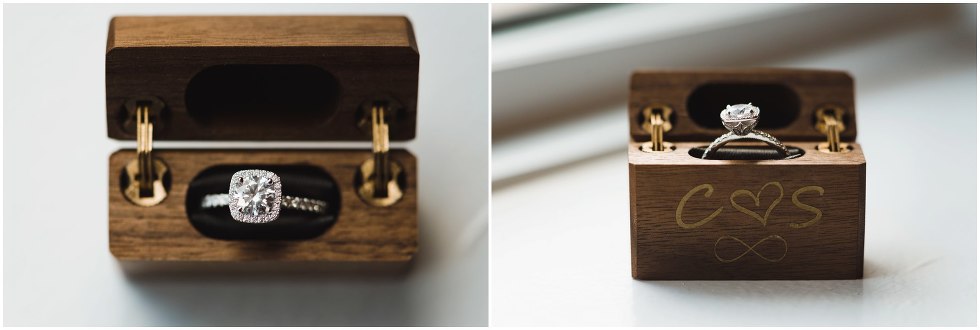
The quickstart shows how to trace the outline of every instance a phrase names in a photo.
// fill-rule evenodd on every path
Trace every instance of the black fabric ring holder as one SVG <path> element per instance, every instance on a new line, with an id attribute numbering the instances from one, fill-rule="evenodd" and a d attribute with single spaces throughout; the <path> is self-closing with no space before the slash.
<path id="1" fill-rule="evenodd" d="M 711 160 L 779 160 L 785 158 L 779 150 L 769 146 L 734 146 L 732 147 L 723 147 L 716 149 L 712 155 Z M 689 153 L 690 156 L 700 159 L 707 149 L 707 146 L 690 148 Z M 787 147 L 790 157 L 795 158 L 801 156 L 805 153 L 801 148 L 788 146 Z"/>
<path id="2" fill-rule="evenodd" d="M 319 167 L 304 165 L 221 165 L 208 168 L 200 173 L 190 182 L 186 196 L 186 210 L 189 221 L 201 234 L 211 238 L 229 240 L 289 240 L 310 239 L 321 235 L 333 225 L 340 211 L 340 192 L 335 180 L 326 172 Z M 231 217 L 228 207 L 204 208 L 200 204 L 206 194 L 228 194 L 230 180 L 235 172 L 247 169 L 259 169 L 274 172 L 280 177 L 284 196 L 306 197 L 328 202 L 327 212 L 323 214 L 282 208 L 278 220 L 259 224 L 238 222 Z"/>

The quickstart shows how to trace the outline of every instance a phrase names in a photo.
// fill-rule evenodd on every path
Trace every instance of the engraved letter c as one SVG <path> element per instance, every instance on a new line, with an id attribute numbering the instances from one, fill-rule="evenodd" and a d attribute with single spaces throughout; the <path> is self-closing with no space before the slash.
<path id="1" fill-rule="evenodd" d="M 710 184 L 702 184 L 692 189 L 686 194 L 684 196 L 679 203 L 676 209 L 675 216 L 677 224 L 681 227 L 687 229 L 695 228 L 703 225 L 712 220 L 722 212 L 723 207 L 720 207 L 707 217 L 694 223 L 687 223 L 682 220 L 682 212 L 688 200 L 697 192 L 704 189 L 708 190 L 704 194 L 704 198 L 709 198 L 713 192 L 713 186 Z"/>

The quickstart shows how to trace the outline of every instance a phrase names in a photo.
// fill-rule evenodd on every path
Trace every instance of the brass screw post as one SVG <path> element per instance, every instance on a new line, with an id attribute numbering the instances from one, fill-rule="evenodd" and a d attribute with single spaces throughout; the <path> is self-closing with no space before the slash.
<path id="1" fill-rule="evenodd" d="M 844 130 L 845 126 L 843 121 L 844 109 L 838 106 L 826 106 L 817 110 L 815 114 L 816 118 L 816 122 L 815 129 L 827 135 L 827 142 L 818 144 L 818 150 L 822 152 L 837 153 L 849 152 L 851 150 L 846 143 L 840 143 L 840 132 Z"/>
<path id="2" fill-rule="evenodd" d="M 395 204 L 403 195 L 403 188 L 398 179 L 404 169 L 396 162 L 391 160 L 389 154 L 389 124 L 387 119 L 390 115 L 388 106 L 382 104 L 376 104 L 371 106 L 372 157 L 364 162 L 360 167 L 355 181 L 359 196 L 367 203 L 374 206 L 385 207 Z"/>
<path id="3" fill-rule="evenodd" d="M 124 189 L 124 196 L 134 204 L 146 207 L 159 204 L 165 199 L 168 193 L 164 181 L 169 169 L 161 160 L 152 157 L 152 146 L 153 124 L 150 118 L 150 109 L 148 105 L 141 104 L 136 107 L 135 113 L 137 129 L 137 158 L 128 163 L 124 169 L 128 184 Z"/>
<path id="4" fill-rule="evenodd" d="M 673 144 L 664 141 L 664 134 L 672 128 L 669 118 L 672 113 L 672 109 L 668 106 L 659 104 L 646 107 L 642 112 L 644 120 L 641 126 L 649 133 L 651 138 L 650 142 L 641 144 L 641 150 L 647 152 L 668 152 L 673 150 Z"/>
<path id="5" fill-rule="evenodd" d="M 139 164 L 139 197 L 152 197 L 153 193 L 152 188 L 153 169 L 152 156 L 152 145 L 153 125 L 149 118 L 149 106 L 142 105 L 137 108 L 136 114 L 137 120 L 137 156 Z"/>
<path id="6" fill-rule="evenodd" d="M 388 125 L 385 116 L 384 108 L 378 106 L 374 106 L 371 111 L 373 136 L 372 137 L 372 148 L 374 156 L 374 170 L 375 174 L 374 181 L 374 191 L 373 196 L 377 198 L 388 197 L 387 183 L 390 178 L 390 169 L 388 156 L 389 146 L 389 134 Z"/>
<path id="7" fill-rule="evenodd" d="M 664 121 L 661 113 L 654 113 L 650 118 L 650 122 L 651 128 L 650 132 L 651 136 L 651 151 L 664 151 L 663 138 L 664 129 L 663 125 Z"/>

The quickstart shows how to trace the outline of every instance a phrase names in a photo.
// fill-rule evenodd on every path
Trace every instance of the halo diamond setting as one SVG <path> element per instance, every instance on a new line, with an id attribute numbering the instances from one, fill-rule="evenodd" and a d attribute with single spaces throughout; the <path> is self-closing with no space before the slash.
<path id="1" fill-rule="evenodd" d="M 280 178 L 273 172 L 262 170 L 243 170 L 235 173 L 232 178 L 229 189 L 229 208 L 232 216 L 236 221 L 251 223 L 262 223 L 274 221 L 278 218 L 282 202 L 282 187 Z"/>
<path id="2" fill-rule="evenodd" d="M 750 103 L 746 104 L 727 105 L 725 109 L 721 111 L 720 115 L 723 125 L 730 131 L 716 138 L 705 150 L 701 157 L 703 159 L 711 159 L 714 153 L 724 145 L 731 141 L 748 139 L 764 142 L 772 146 L 786 159 L 792 159 L 800 156 L 800 154 L 794 155 L 790 155 L 789 151 L 780 141 L 770 134 L 763 132 L 754 129 L 760 114 L 760 109 Z"/>
<path id="3" fill-rule="evenodd" d="M 723 125 L 733 133 L 740 136 L 745 136 L 755 128 L 760 113 L 760 109 L 750 103 L 746 104 L 728 105 L 720 114 Z"/>

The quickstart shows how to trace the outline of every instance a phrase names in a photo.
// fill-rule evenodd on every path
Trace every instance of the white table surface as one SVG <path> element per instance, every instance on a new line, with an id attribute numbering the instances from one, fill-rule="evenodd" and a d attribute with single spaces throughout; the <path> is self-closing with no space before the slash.
<path id="1" fill-rule="evenodd" d="M 976 43 L 945 30 L 917 30 L 821 53 L 755 65 L 849 70 L 856 80 L 858 137 L 867 158 L 865 280 L 837 281 L 636 281 L 630 275 L 630 230 L 625 103 L 567 125 L 493 144 L 494 189 L 492 194 L 491 255 L 491 325 L 647 325 L 761 326 L 934 325 L 976 326 L 977 318 L 977 102 Z M 561 157 L 561 152 L 587 148 L 600 150 L 594 157 L 498 180 L 497 165 L 507 163 L 505 175 Z M 605 150 L 607 140 L 617 140 L 619 145 Z"/>
<path id="2" fill-rule="evenodd" d="M 4 116 L 3 305 L 4 325 L 485 325 L 487 321 L 488 271 L 488 176 L 488 44 L 487 5 L 199 5 L 180 4 L 174 5 L 4 5 Z M 119 148 L 133 148 L 136 144 L 107 139 L 105 126 L 104 55 L 109 18 L 114 15 L 246 14 L 261 15 L 284 14 L 327 15 L 356 14 L 404 14 L 412 20 L 421 54 L 418 139 L 394 146 L 409 148 L 419 159 L 419 207 L 420 249 L 412 273 L 399 278 L 336 278 L 289 274 L 231 277 L 201 275 L 127 276 L 108 250 L 107 207 L 108 155 Z M 156 148 L 321 148 L 344 147 L 369 148 L 370 143 L 173 143 L 159 142 Z"/>

